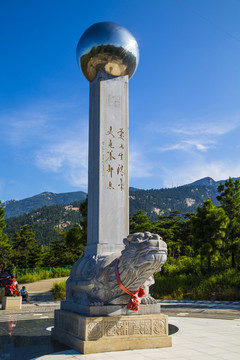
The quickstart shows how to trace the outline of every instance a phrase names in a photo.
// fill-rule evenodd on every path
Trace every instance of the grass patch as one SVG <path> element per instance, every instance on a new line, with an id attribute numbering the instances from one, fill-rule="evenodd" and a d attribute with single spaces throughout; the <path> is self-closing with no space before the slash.
<path id="1" fill-rule="evenodd" d="M 208 300 L 231 301 L 240 301 L 240 272 L 235 269 L 229 269 L 220 273 L 209 275 L 181 274 L 155 274 L 155 284 L 150 289 L 152 296 L 157 299 L 193 300 Z"/>
<path id="2" fill-rule="evenodd" d="M 59 282 L 55 282 L 51 291 L 52 291 L 53 295 L 53 299 L 56 300 L 65 300 L 66 298 L 66 281 L 63 281 Z"/>
<path id="3" fill-rule="evenodd" d="M 37 281 L 46 279 L 55 278 L 65 277 L 70 275 L 70 269 L 60 268 L 52 268 L 52 270 L 45 270 L 37 269 L 37 272 L 35 273 L 30 273 L 22 275 L 20 274 L 18 275 L 17 273 L 16 280 L 20 283 L 25 283 Z"/>

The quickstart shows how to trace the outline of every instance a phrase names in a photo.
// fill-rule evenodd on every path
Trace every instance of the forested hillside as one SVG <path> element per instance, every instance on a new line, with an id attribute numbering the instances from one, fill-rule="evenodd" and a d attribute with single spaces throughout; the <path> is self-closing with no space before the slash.
<path id="1" fill-rule="evenodd" d="M 38 209 L 45 206 L 58 205 L 64 205 L 71 204 L 75 201 L 82 201 L 86 199 L 86 193 L 81 191 L 73 192 L 56 194 L 51 192 L 45 192 L 35 196 L 21 200 L 17 201 L 18 200 L 12 200 L 3 202 L 1 206 L 3 207 L 5 213 L 5 217 L 8 218 L 15 216 L 19 216 L 25 213 L 29 213 L 34 210 Z"/>
<path id="2" fill-rule="evenodd" d="M 167 189 L 154 190 L 137 190 L 133 192 L 130 192 L 130 217 L 135 213 L 141 209 L 146 213 L 151 221 L 157 220 L 158 216 L 161 215 L 167 214 L 171 211 L 179 211 L 182 213 L 191 212 L 195 212 L 198 206 L 201 206 L 204 200 L 206 200 L 210 197 L 212 200 L 214 205 L 218 205 L 218 201 L 216 199 L 217 194 L 217 190 L 213 187 L 203 186 L 183 186 L 179 187 Z"/>
<path id="3" fill-rule="evenodd" d="M 45 201 L 57 201 L 66 203 L 49 206 L 45 206 L 41 207 L 36 210 L 24 214 L 17 217 L 10 217 L 6 218 L 6 232 L 10 239 L 14 233 L 19 231 L 20 227 L 24 225 L 31 225 L 36 237 L 37 243 L 47 245 L 52 241 L 58 239 L 57 230 L 65 232 L 80 222 L 80 214 L 78 210 L 81 201 L 70 201 L 76 197 L 86 197 L 86 193 L 77 192 L 73 193 L 59 194 L 44 193 L 32 198 L 19 201 L 22 210 L 28 211 L 30 202 L 34 206 L 40 198 L 40 204 Z M 209 183 L 215 181 L 210 178 L 205 178 L 193 184 L 168 189 L 148 190 L 130 189 L 130 217 L 140 210 L 143 210 L 151 221 L 156 221 L 160 215 L 166 215 L 171 211 L 178 211 L 182 213 L 195 212 L 198 206 L 202 206 L 204 200 L 211 198 L 214 205 L 219 204 L 216 199 L 217 193 L 217 188 Z M 18 208 L 11 208 L 5 207 L 4 211 L 8 211 L 8 214 L 17 212 Z"/>
<path id="4" fill-rule="evenodd" d="M 5 232 L 10 239 L 16 231 L 18 233 L 20 228 L 25 225 L 30 225 L 32 230 L 35 234 L 36 239 L 39 244 L 44 245 L 48 245 L 52 241 L 59 240 L 58 231 L 67 231 L 75 225 L 80 223 L 80 215 L 79 208 L 80 202 L 75 202 L 70 205 L 58 205 L 46 206 L 32 212 L 28 214 L 21 215 L 18 217 L 12 217 L 6 220 L 6 225 Z"/>
<path id="5" fill-rule="evenodd" d="M 215 205 L 216 203 L 217 187 L 220 182 L 208 177 L 187 185 L 171 188 L 144 190 L 129 187 L 130 197 L 130 215 L 134 214 L 137 210 L 143 209 L 152 220 L 157 219 L 158 214 L 164 214 L 170 210 L 177 210 L 181 212 L 196 211 L 197 206 L 201 205 L 203 201 L 211 197 Z M 5 214 L 6 219 L 14 216 L 18 216 L 27 213 L 45 206 L 58 205 L 67 205 L 71 204 L 75 201 L 81 201 L 85 200 L 87 194 L 83 192 L 80 191 L 74 192 L 55 194 L 56 193 L 47 192 L 25 199 L 17 201 L 13 200 L 7 201 L 2 204 Z"/>
<path id="6" fill-rule="evenodd" d="M 139 210 L 130 217 L 129 232 L 132 233 L 148 231 L 161 236 L 168 246 L 168 260 L 160 274 L 155 275 L 155 284 L 151 289 L 151 294 L 157 298 L 220 300 L 234 301 L 240 299 L 240 201 L 240 181 L 230 178 L 223 184 L 219 184 L 217 198 L 220 205 L 214 206 L 210 198 L 202 202 L 195 212 L 189 211 L 193 205 L 215 191 L 214 186 L 202 186 L 198 183 L 183 187 L 181 193 L 179 188 L 171 189 L 167 197 L 164 191 L 150 190 L 146 191 L 140 190 L 131 191 L 130 195 L 135 205 L 135 200 L 139 201 L 139 206 L 147 208 L 150 199 L 153 205 L 158 205 L 161 212 L 165 211 L 164 207 L 169 206 L 169 213 L 159 215 L 157 221 L 151 221 L 143 210 Z M 84 247 L 87 243 L 87 199 L 82 202 L 76 202 L 71 205 L 57 205 L 41 208 L 29 214 L 15 218 L 8 219 L 8 229 L 5 228 L 4 211 L 0 203 L 0 251 L 2 259 L 7 264 L 13 264 L 17 269 L 71 265 L 84 254 Z M 170 207 L 175 204 L 186 207 L 188 211 L 184 214 Z M 152 207 L 148 208 L 152 215 Z M 158 203 L 161 198 L 162 204 Z"/>

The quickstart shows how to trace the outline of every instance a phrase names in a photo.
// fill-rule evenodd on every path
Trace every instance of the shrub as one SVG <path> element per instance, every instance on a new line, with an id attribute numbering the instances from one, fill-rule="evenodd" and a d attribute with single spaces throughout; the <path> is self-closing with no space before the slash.
<path id="1" fill-rule="evenodd" d="M 59 282 L 55 282 L 53 285 L 52 291 L 54 300 L 65 300 L 66 298 L 66 281 L 63 281 Z"/>
<path id="2" fill-rule="evenodd" d="M 165 275 L 166 274 L 170 275 L 185 274 L 189 274 L 193 275 L 194 274 L 199 275 L 201 274 L 200 261 L 200 256 L 197 256 L 194 258 L 184 256 L 180 257 L 182 258 L 176 259 L 172 257 L 169 257 L 167 262 L 163 267 L 161 272 Z"/>
<path id="3" fill-rule="evenodd" d="M 174 275 L 171 273 L 162 275 L 159 273 L 155 275 L 155 284 L 150 289 L 151 294 L 157 299 L 171 299 L 180 300 L 184 299 L 201 300 L 214 300 L 229 301 L 240 300 L 240 272 L 235 269 L 230 269 L 219 273 L 213 274 L 209 276 L 205 275 L 185 274 L 180 274 Z"/>
<path id="4" fill-rule="evenodd" d="M 65 277 L 70 275 L 70 269 L 62 268 L 51 268 L 51 270 L 46 270 L 42 269 L 38 268 L 40 269 L 36 269 L 36 273 L 32 273 L 30 270 L 30 273 L 21 274 L 17 273 L 16 278 L 16 280 L 20 283 L 24 283 L 37 281 L 46 279 L 55 278 Z"/>

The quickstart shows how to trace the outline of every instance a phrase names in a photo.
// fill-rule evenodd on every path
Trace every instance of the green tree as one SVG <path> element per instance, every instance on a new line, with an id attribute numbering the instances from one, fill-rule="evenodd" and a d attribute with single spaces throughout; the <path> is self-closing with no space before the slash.
<path id="1" fill-rule="evenodd" d="M 79 225 L 76 225 L 68 231 L 66 232 L 55 231 L 56 234 L 58 234 L 58 238 L 50 243 L 49 249 L 45 255 L 44 263 L 49 266 L 64 265 L 71 265 L 84 255 L 84 248 L 87 244 L 87 213 L 88 199 L 86 198 L 80 205 L 79 209 L 81 217 Z"/>
<path id="2" fill-rule="evenodd" d="M 199 252 L 201 259 L 207 258 L 208 264 L 208 271 L 211 272 L 211 264 L 213 257 L 218 261 L 220 254 L 220 250 L 224 244 L 223 240 L 225 236 L 226 231 L 229 220 L 224 210 L 213 205 L 211 198 L 203 202 L 203 206 L 197 208 L 197 213 L 191 217 L 192 225 L 192 229 L 194 240 L 195 247 Z"/>
<path id="3" fill-rule="evenodd" d="M 159 234 L 167 244 L 169 253 L 170 256 L 175 257 L 179 257 L 181 253 L 182 241 L 182 239 L 180 235 L 181 231 L 180 232 L 181 224 L 182 217 L 179 211 L 170 211 L 168 215 L 164 215 L 160 216 L 159 217 L 158 221 L 153 224 L 152 232 Z"/>
<path id="4" fill-rule="evenodd" d="M 66 244 L 69 248 L 75 248 L 82 244 L 81 239 L 82 241 L 82 235 L 81 230 L 79 225 L 75 225 L 74 227 L 67 232 L 65 236 Z"/>
<path id="5" fill-rule="evenodd" d="M 226 239 L 227 243 L 227 250 L 229 250 L 231 257 L 232 267 L 235 268 L 236 266 L 236 258 L 239 254 L 240 250 L 240 181 L 236 178 L 235 183 L 231 177 L 227 180 L 226 180 L 224 184 L 220 183 L 218 187 L 218 192 L 221 194 L 217 196 L 217 199 L 220 203 L 222 208 L 224 209 L 230 220 L 227 229 Z"/>
<path id="6" fill-rule="evenodd" d="M 67 232 L 65 236 L 66 244 L 68 248 L 76 249 L 75 250 L 76 252 L 80 251 L 80 253 L 82 252 L 84 248 L 87 244 L 87 212 L 88 200 L 86 197 L 86 200 L 81 203 L 79 209 L 81 215 L 80 224 L 81 225 L 76 225 Z"/>
<path id="7" fill-rule="evenodd" d="M 4 235 L 3 229 L 5 228 L 6 224 L 4 217 L 5 217 L 4 209 L 0 206 L 0 253 L 1 258 L 0 260 L 4 261 L 7 264 L 11 256 L 12 248 L 11 243 L 10 243 L 7 235 L 5 233 Z M 1 206 L 1 201 L 0 204 Z"/>
<path id="8" fill-rule="evenodd" d="M 183 213 L 182 216 L 181 221 L 178 222 L 177 233 L 178 237 L 181 242 L 181 256 L 193 257 L 194 255 L 193 239 L 191 221 L 191 217 L 195 214 L 193 213 Z"/>
<path id="9" fill-rule="evenodd" d="M 32 268 L 41 265 L 42 261 L 42 255 L 40 246 L 38 245 L 36 241 L 34 232 L 30 231 L 28 225 L 23 225 L 20 230 L 20 233 L 16 232 L 13 236 L 12 240 L 13 246 L 14 265 L 19 268 Z"/>
<path id="10" fill-rule="evenodd" d="M 72 229 L 70 229 L 67 233 L 63 234 L 65 239 L 65 244 L 67 248 L 66 251 L 71 253 L 72 255 L 72 259 L 70 263 L 67 264 L 73 264 L 76 260 L 77 262 L 78 258 L 83 256 L 84 254 L 84 247 L 86 244 L 85 237 L 84 239 L 83 233 L 79 225 L 75 225 Z"/>
<path id="11" fill-rule="evenodd" d="M 149 219 L 147 215 L 141 210 L 140 210 L 131 217 L 130 220 L 129 229 L 130 227 L 130 233 L 143 232 L 149 231 L 150 233 L 152 230 L 152 223 Z"/>
<path id="12" fill-rule="evenodd" d="M 83 256 L 84 252 L 84 248 L 83 244 L 79 244 L 76 246 L 71 243 L 67 244 L 66 241 L 66 233 L 60 233 L 59 231 L 58 236 L 58 240 L 55 240 L 50 243 L 49 249 L 45 255 L 44 260 L 44 264 L 47 266 L 56 266 L 71 265 L 76 262 L 79 258 Z M 75 243 L 75 238 L 74 241 Z"/>

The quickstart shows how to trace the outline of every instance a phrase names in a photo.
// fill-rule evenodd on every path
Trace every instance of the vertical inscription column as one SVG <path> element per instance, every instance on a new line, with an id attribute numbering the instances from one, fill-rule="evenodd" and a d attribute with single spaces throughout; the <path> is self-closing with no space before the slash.
<path id="1" fill-rule="evenodd" d="M 88 239 L 84 254 L 101 254 L 120 251 L 123 249 L 123 238 L 127 236 L 129 231 L 129 204 L 128 157 L 128 76 L 117 77 L 113 78 L 106 74 L 99 72 L 98 76 L 90 85 L 90 118 L 89 141 L 89 187 L 88 192 L 89 196 L 88 215 Z"/>

